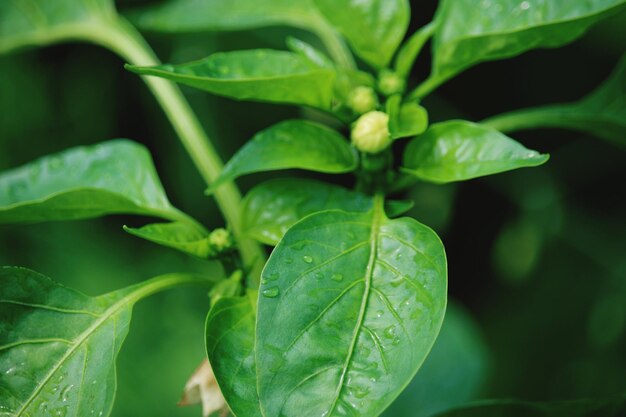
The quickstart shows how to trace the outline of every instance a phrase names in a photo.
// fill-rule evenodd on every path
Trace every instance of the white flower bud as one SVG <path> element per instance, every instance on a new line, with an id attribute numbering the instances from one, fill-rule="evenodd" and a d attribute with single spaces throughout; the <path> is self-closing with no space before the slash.
<path id="1" fill-rule="evenodd" d="M 389 117 L 386 113 L 378 111 L 371 111 L 359 117 L 353 126 L 351 133 L 351 139 L 354 146 L 360 151 L 373 154 L 378 153 L 387 148 L 392 142 L 388 129 Z"/>
<path id="2" fill-rule="evenodd" d="M 375 92 L 372 88 L 364 86 L 358 86 L 351 91 L 348 97 L 347 103 L 350 108 L 355 112 L 359 114 L 363 114 L 368 112 L 374 110 L 378 104 L 378 100 Z"/>

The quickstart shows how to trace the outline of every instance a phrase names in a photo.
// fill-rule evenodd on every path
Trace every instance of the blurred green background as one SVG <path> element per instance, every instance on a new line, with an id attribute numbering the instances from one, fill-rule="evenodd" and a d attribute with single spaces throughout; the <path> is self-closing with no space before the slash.
<path id="1" fill-rule="evenodd" d="M 603 396 L 626 392 L 626 150 L 578 133 L 547 130 L 513 135 L 530 148 L 552 154 L 550 162 L 541 167 L 448 186 L 420 184 L 410 193 L 417 203 L 410 214 L 439 232 L 448 250 L 451 307 L 439 341 L 417 378 L 387 413 L 388 417 L 419 417 L 469 399 L 503 397 L 542 400 Z M 223 224 L 213 202 L 202 195 L 203 184 L 158 106 L 137 76 L 124 71 L 121 61 L 109 52 L 83 43 L 17 52 L 0 58 L 0 169 L 10 168 L 51 152 L 117 137 L 129 138 L 148 145 L 172 203 L 213 228 Z M 511 60 L 478 65 L 444 86 L 425 102 L 433 121 L 457 117 L 475 120 L 516 108 L 579 99 L 605 79 L 626 48 L 623 14 L 602 23 L 578 41 L 562 49 L 534 51 Z M 147 218 L 115 216 L 97 220 L 21 226 L 0 226 L 0 264 L 27 266 L 93 296 L 166 272 L 200 270 L 222 275 L 219 265 L 194 260 L 127 235 L 120 226 L 144 224 Z M 203 357 L 203 325 L 208 306 L 207 294 L 187 289 L 161 294 L 141 302 L 136 308 L 129 336 L 118 361 L 118 396 L 113 416 L 199 416 L 200 407 L 176 408 L 185 381 Z M 183 89 L 225 159 L 257 131 L 283 119 L 303 115 L 300 109 L 278 105 L 237 102 Z M 310 39 L 309 35 L 283 27 L 247 32 L 167 36 L 148 34 L 148 39 L 164 62 L 185 62 L 218 51 L 260 47 L 283 48 L 286 33 Z M 413 1 L 412 30 L 431 19 L 436 1 Z M 415 80 L 424 79 L 430 62 L 426 52 L 414 72 Z M 277 174 L 243 178 L 239 183 L 244 191 L 260 180 Z M 118 3 L 121 9 L 141 3 L 130 1 Z M 350 185 L 350 178 L 334 177 L 342 183 Z"/>

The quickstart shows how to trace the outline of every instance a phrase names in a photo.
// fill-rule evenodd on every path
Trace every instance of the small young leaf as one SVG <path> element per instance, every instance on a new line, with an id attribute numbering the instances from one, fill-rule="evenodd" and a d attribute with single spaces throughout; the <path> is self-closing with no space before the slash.
<path id="1" fill-rule="evenodd" d="M 290 50 L 309 60 L 314 64 L 321 68 L 335 69 L 335 65 L 329 57 L 312 45 L 297 38 L 289 36 L 286 41 L 287 46 Z"/>
<path id="2" fill-rule="evenodd" d="M 392 139 L 414 136 L 421 134 L 428 128 L 428 114 L 425 108 L 414 102 L 410 101 L 405 103 L 401 103 L 402 99 L 400 95 L 394 95 L 388 99 L 386 106 L 389 117 L 389 131 Z"/>
<path id="3" fill-rule="evenodd" d="M 546 162 L 550 156 L 527 149 L 517 142 L 495 130 L 482 125 L 464 121 L 455 120 L 432 125 L 424 134 L 412 140 L 406 148 L 404 156 L 404 171 L 426 181 L 438 183 L 461 181 L 511 170 L 524 167 L 532 167 L 540 165 Z"/>
<path id="4" fill-rule="evenodd" d="M 12 0 L 10 1 L 0 1 L 0 53 L 5 53 L 26 46 L 42 46 L 70 39 L 92 39 L 94 32 L 105 30 L 106 22 L 117 15 L 112 0 Z"/>
<path id="5" fill-rule="evenodd" d="M 353 171 L 357 165 L 357 155 L 344 137 L 334 130 L 318 123 L 301 120 L 287 120 L 272 126 L 258 133 L 234 155 L 232 159 L 228 162 L 220 176 L 211 186 L 211 191 L 225 182 L 250 173 L 294 168 L 303 169 L 326 173 L 344 173 Z"/>
<path id="6" fill-rule="evenodd" d="M 406 32 L 410 18 L 410 6 L 408 0 L 314 0 L 315 4 L 325 18 L 344 35 L 356 53 L 367 63 L 377 68 L 382 68 L 387 66 Z"/>
<path id="7" fill-rule="evenodd" d="M 171 0 L 166 2 L 148 6 L 134 11 L 129 14 L 130 19 L 142 29 L 171 33 L 209 31 L 224 31 L 250 29 L 279 25 L 287 25 L 306 28 L 320 17 L 310 0 L 267 0 L 263 1 L 255 0 L 238 0 L 234 3 L 221 0 Z"/>
<path id="8" fill-rule="evenodd" d="M 384 214 L 381 200 L 376 196 L 373 210 L 367 213 L 349 213 L 331 210 L 310 215 L 291 227 L 273 252 L 263 272 L 258 308 L 256 356 L 259 395 L 263 412 L 267 416 L 302 417 L 322 416 L 335 417 L 348 415 L 363 416 L 378 416 L 400 392 L 415 374 L 427 355 L 438 334 L 443 318 L 446 302 L 447 273 L 444 250 L 440 240 L 432 230 L 410 218 L 389 220 Z"/>
<path id="9" fill-rule="evenodd" d="M 484 401 L 446 412 L 437 415 L 437 417 L 623 417 L 626 413 L 626 396 L 622 395 L 607 399 L 587 400 L 589 399 L 556 402 L 536 403 L 511 400 L 490 400 Z"/>
<path id="10" fill-rule="evenodd" d="M 436 18 L 438 24 L 434 39 L 434 55 L 433 72 L 436 77 L 448 78 L 465 69 L 480 62 L 512 57 L 534 48 L 558 47 L 566 44 L 581 36 L 590 26 L 602 19 L 618 12 L 626 7 L 624 0 L 596 0 L 581 2 L 569 0 L 552 0 L 547 2 L 543 0 L 441 0 Z"/>
<path id="11" fill-rule="evenodd" d="M 415 205 L 414 201 L 410 200 L 386 200 L 385 203 L 385 212 L 387 216 L 391 218 L 396 217 L 405 213 L 411 209 Z"/>
<path id="12" fill-rule="evenodd" d="M 186 64 L 145 67 L 126 65 L 127 69 L 138 74 L 156 76 L 167 79 L 218 95 L 236 99 L 306 105 L 326 110 L 330 109 L 335 74 L 332 70 L 319 67 L 300 55 L 291 52 L 265 49 L 216 53 L 204 59 Z"/>
<path id="13" fill-rule="evenodd" d="M 203 259 L 209 258 L 215 252 L 210 243 L 207 231 L 186 222 L 173 222 L 169 223 L 159 223 L 149 224 L 139 228 L 133 228 L 124 226 L 124 230 L 131 234 L 160 245 L 172 248 Z"/>
<path id="14" fill-rule="evenodd" d="M 271 245 L 276 245 L 288 229 L 301 219 L 310 214 L 330 209 L 339 209 L 350 212 L 365 212 L 371 209 L 372 203 L 371 197 L 361 193 L 330 184 L 308 179 L 276 179 L 261 184 L 252 189 L 243 200 L 242 209 L 242 229 L 244 233 L 261 242 Z"/>
<path id="15" fill-rule="evenodd" d="M 209 312 L 206 323 L 206 350 L 221 391 L 234 415 L 240 417 L 262 417 L 257 390 L 257 379 L 255 359 L 255 346 L 254 333 L 256 314 L 256 301 L 257 293 L 250 290 L 246 296 L 238 297 L 226 297 L 219 299 Z"/>
<path id="16" fill-rule="evenodd" d="M 91 218 L 107 214 L 122 213 L 146 215 L 170 219 L 179 219 L 184 216 L 169 203 L 148 152 L 142 145 L 126 140 L 113 140 L 96 145 L 73 148 L 59 153 L 41 158 L 25 165 L 0 174 L 0 223 L 14 223 Z"/>
<path id="17" fill-rule="evenodd" d="M 158 277 L 131 287 L 97 297 L 89 297 L 59 284 L 42 275 L 24 268 L 2 267 L 0 271 L 0 324 L 7 331 L 0 332 L 0 370 L 2 374 L 2 388 L 0 394 L 3 415 L 18 417 L 49 415 L 106 416 L 110 414 L 116 390 L 115 360 L 128 331 L 133 304 L 147 295 L 183 282 L 200 282 L 204 279 L 174 274 Z"/>

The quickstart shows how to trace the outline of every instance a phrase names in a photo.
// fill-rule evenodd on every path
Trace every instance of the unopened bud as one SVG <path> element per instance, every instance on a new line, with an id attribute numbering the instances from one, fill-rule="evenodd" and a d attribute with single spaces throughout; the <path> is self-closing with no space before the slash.
<path id="1" fill-rule="evenodd" d="M 387 96 L 400 93 L 404 90 L 405 84 L 404 80 L 393 71 L 389 70 L 383 70 L 379 75 L 378 84 L 378 88 L 381 93 Z"/>
<path id="2" fill-rule="evenodd" d="M 218 252 L 221 252 L 231 247 L 232 245 L 232 240 L 231 235 L 229 231 L 223 228 L 217 228 L 210 233 L 209 238 L 209 242 L 214 249 Z"/>
<path id="3" fill-rule="evenodd" d="M 351 139 L 354 146 L 360 151 L 373 154 L 378 153 L 387 148 L 392 142 L 388 129 L 389 117 L 386 113 L 378 111 L 371 111 L 359 117 L 353 126 L 351 133 Z"/>
<path id="4" fill-rule="evenodd" d="M 372 88 L 364 86 L 358 86 L 351 91 L 348 97 L 347 103 L 350 108 L 355 112 L 359 114 L 363 114 L 373 110 L 378 106 L 378 100 L 375 92 Z"/>

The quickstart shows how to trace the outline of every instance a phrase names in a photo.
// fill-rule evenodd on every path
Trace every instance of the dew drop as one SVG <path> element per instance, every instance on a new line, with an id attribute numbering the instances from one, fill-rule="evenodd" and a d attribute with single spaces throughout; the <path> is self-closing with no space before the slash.
<path id="1" fill-rule="evenodd" d="M 332 275 L 331 278 L 333 281 L 339 282 L 343 280 L 343 275 L 339 273 L 336 273 Z"/>
<path id="2" fill-rule="evenodd" d="M 10 374 L 14 372 L 15 372 L 16 368 L 17 367 L 11 367 L 5 371 L 5 374 L 9 375 Z"/>
<path id="3" fill-rule="evenodd" d="M 321 279 L 323 278 L 323 274 L 319 272 L 318 272 L 314 274 L 315 278 L 317 279 Z"/>
<path id="4" fill-rule="evenodd" d="M 528 10 L 531 6 L 529 2 L 527 1 L 523 1 L 520 5 L 520 9 L 523 10 Z"/>
<path id="5" fill-rule="evenodd" d="M 276 297 L 279 295 L 279 291 L 280 292 L 278 287 L 274 286 L 263 290 L 262 293 L 265 297 L 272 298 Z"/>
<path id="6" fill-rule="evenodd" d="M 303 249 L 306 245 L 306 242 L 301 241 L 296 243 L 291 246 L 294 250 L 299 251 Z"/>
<path id="7" fill-rule="evenodd" d="M 376 312 L 376 316 L 379 318 L 381 318 L 383 316 L 384 312 L 383 310 L 379 310 Z"/>
<path id="8" fill-rule="evenodd" d="M 284 262 L 287 264 L 291 264 L 293 263 L 293 259 L 291 258 L 285 258 Z"/>
<path id="9" fill-rule="evenodd" d="M 303 257 L 303 261 L 310 264 L 311 263 L 313 262 L 313 258 L 311 256 L 307 255 L 306 255 L 304 256 Z"/>
<path id="10" fill-rule="evenodd" d="M 392 326 L 387 327 L 384 331 L 384 336 L 388 339 L 393 339 L 396 337 L 395 332 L 395 326 L 392 325 Z"/>
<path id="11" fill-rule="evenodd" d="M 267 281 L 275 281 L 279 278 L 279 274 L 278 272 L 274 272 L 270 274 L 266 278 Z"/>

